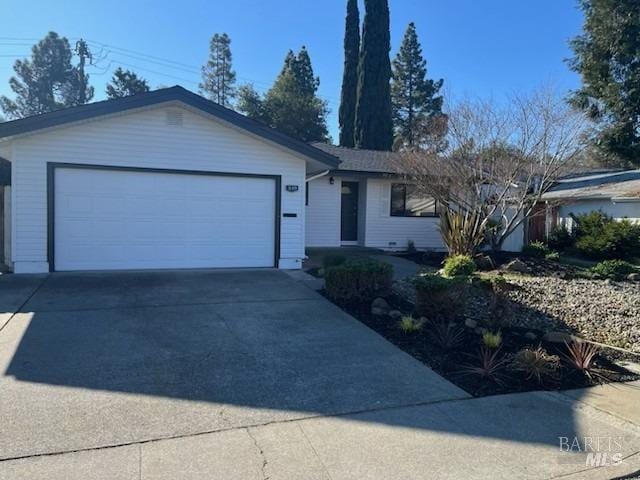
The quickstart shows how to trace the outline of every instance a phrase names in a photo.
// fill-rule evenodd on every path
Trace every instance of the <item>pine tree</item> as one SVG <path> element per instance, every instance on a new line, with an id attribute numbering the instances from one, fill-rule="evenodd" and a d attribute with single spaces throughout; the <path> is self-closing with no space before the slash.
<path id="1" fill-rule="evenodd" d="M 232 56 L 230 47 L 231 39 L 226 33 L 221 34 L 215 34 L 210 41 L 210 49 L 209 58 L 205 66 L 202 67 L 202 81 L 200 85 L 201 93 L 206 94 L 210 99 L 223 106 L 230 107 L 233 99 L 236 94 L 235 88 L 236 74 L 232 67 Z"/>
<path id="2" fill-rule="evenodd" d="M 237 100 L 235 108 L 248 117 L 262 122 L 269 125 L 269 119 L 266 113 L 263 99 L 259 92 L 254 87 L 252 84 L 246 84 L 240 86 L 237 91 Z"/>
<path id="3" fill-rule="evenodd" d="M 613 163 L 620 161 L 631 164 L 640 165 L 640 3 L 636 0 L 581 0 L 580 5 L 585 15 L 583 34 L 575 38 L 571 43 L 575 56 L 569 63 L 572 70 L 580 74 L 582 78 L 582 87 L 574 93 L 571 100 L 573 104 L 587 112 L 591 118 L 598 121 L 601 127 L 595 143 L 596 149 L 603 154 L 606 161 Z"/>
<path id="4" fill-rule="evenodd" d="M 14 65 L 15 76 L 9 80 L 10 86 L 16 96 L 14 100 L 4 96 L 0 97 L 0 105 L 9 119 L 14 119 L 53 111 L 58 109 L 83 103 L 90 100 L 93 94 L 93 88 L 87 87 L 88 81 L 88 75 L 80 73 L 78 68 L 72 66 L 72 53 L 68 40 L 54 32 L 49 32 L 47 36 L 32 47 L 31 59 L 17 60 Z M 80 94 L 80 88 L 84 88 L 84 96 Z"/>
<path id="5" fill-rule="evenodd" d="M 429 124 L 433 122 L 435 117 L 442 114 L 442 106 L 443 100 L 441 96 L 436 96 L 443 84 L 443 80 L 434 81 L 426 78 L 426 62 L 422 54 L 422 50 L 413 21 L 407 28 L 401 47 L 393 63 L 393 70 L 391 88 L 392 107 L 395 133 L 395 140 L 394 145 L 399 149 L 420 147 L 424 142 L 429 129 Z"/>
<path id="6" fill-rule="evenodd" d="M 319 141 L 328 141 L 328 132 L 326 122 L 326 117 L 328 113 L 327 103 L 317 96 L 317 90 L 319 86 L 319 78 L 314 76 L 311 61 L 307 51 L 304 46 L 296 56 L 291 50 L 286 55 L 283 68 L 273 85 L 263 98 L 250 86 L 243 86 L 237 108 L 246 115 L 259 120 L 280 131 L 306 142 Z"/>
<path id="7" fill-rule="evenodd" d="M 123 70 L 120 66 L 115 70 L 110 82 L 106 87 L 106 93 L 108 98 L 111 99 L 120 98 L 141 93 L 148 92 L 150 88 L 147 82 L 144 78 L 138 77 L 137 74 L 129 70 Z"/>
<path id="8" fill-rule="evenodd" d="M 365 14 L 358 71 L 358 96 L 356 109 L 355 132 L 356 148 L 380 150 L 391 150 L 393 142 L 393 131 L 390 89 L 391 68 L 389 56 L 390 46 L 389 15 L 388 0 L 365 0 Z"/>
<path id="9" fill-rule="evenodd" d="M 344 69 L 342 83 L 341 100 L 339 112 L 340 137 L 339 142 L 341 146 L 354 148 L 355 142 L 354 137 L 355 117 L 357 97 L 358 67 L 360 43 L 360 35 L 359 14 L 357 0 L 348 0 L 347 5 L 347 13 L 345 23 L 344 52 Z"/>

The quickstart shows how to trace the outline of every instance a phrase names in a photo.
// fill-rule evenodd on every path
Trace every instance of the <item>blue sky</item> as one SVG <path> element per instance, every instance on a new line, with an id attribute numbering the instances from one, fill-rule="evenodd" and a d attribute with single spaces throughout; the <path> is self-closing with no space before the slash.
<path id="1" fill-rule="evenodd" d="M 267 89 L 279 71 L 287 50 L 307 45 L 316 74 L 321 78 L 320 95 L 327 100 L 332 111 L 329 118 L 330 133 L 337 139 L 337 118 L 342 70 L 342 43 L 346 0 L 237 0 L 125 1 L 93 2 L 65 0 L 64 5 L 50 0 L 4 0 L 0 6 L 3 27 L 0 33 L 0 94 L 10 94 L 8 82 L 15 59 L 29 54 L 31 44 L 52 29 L 74 41 L 80 37 L 90 40 L 94 49 L 103 58 L 90 72 L 98 100 L 104 97 L 104 86 L 116 66 L 133 69 L 149 80 L 152 86 L 180 84 L 192 90 L 197 90 L 199 66 L 207 59 L 209 37 L 216 32 L 226 32 L 232 37 L 232 50 L 239 83 L 251 82 L 260 90 Z M 528 91 L 542 84 L 550 83 L 563 92 L 577 87 L 580 78 L 568 70 L 563 60 L 571 55 L 567 41 L 580 31 L 582 19 L 575 0 L 547 0 L 525 1 L 503 0 L 389 0 L 391 15 L 392 56 L 396 52 L 408 23 L 415 21 L 428 65 L 428 75 L 433 78 L 444 78 L 446 91 L 454 97 L 475 96 L 498 98 L 517 91 Z"/>

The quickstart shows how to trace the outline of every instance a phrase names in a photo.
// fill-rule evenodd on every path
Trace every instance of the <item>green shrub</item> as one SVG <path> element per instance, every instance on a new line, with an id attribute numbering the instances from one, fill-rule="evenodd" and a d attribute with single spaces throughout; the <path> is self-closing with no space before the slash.
<path id="1" fill-rule="evenodd" d="M 601 212 L 592 212 L 576 217 L 576 239 L 575 247 L 578 253 L 584 257 L 596 260 L 616 259 L 640 256 L 640 226 L 625 220 L 616 221 Z"/>
<path id="2" fill-rule="evenodd" d="M 522 248 L 522 253 L 527 256 L 537 258 L 543 258 L 549 253 L 549 249 L 543 242 L 535 241 L 530 243 Z"/>
<path id="3" fill-rule="evenodd" d="M 448 277 L 467 276 L 473 274 L 476 270 L 476 265 L 472 258 L 468 255 L 461 255 L 454 255 L 446 258 L 444 266 L 444 274 Z"/>
<path id="4" fill-rule="evenodd" d="M 460 308 L 464 302 L 466 297 L 466 282 L 460 277 L 452 278 L 448 278 L 437 275 L 427 275 L 421 277 L 415 281 L 416 295 L 416 310 L 419 315 L 429 317 L 441 315 L 450 315 Z"/>
<path id="5" fill-rule="evenodd" d="M 361 304 L 370 302 L 377 297 L 387 297 L 391 292 L 393 269 L 390 264 L 369 259 L 351 259 L 340 265 L 328 268 L 325 273 L 325 287 L 328 297 L 339 303 L 350 303 Z"/>
<path id="6" fill-rule="evenodd" d="M 322 262 L 323 268 L 326 270 L 331 267 L 342 265 L 346 262 L 346 257 L 341 255 L 330 254 L 323 257 Z"/>
<path id="7" fill-rule="evenodd" d="M 563 251 L 573 246 L 576 239 L 574 235 L 563 224 L 558 226 L 554 227 L 547 237 L 547 244 L 550 249 L 558 251 Z"/>
<path id="8" fill-rule="evenodd" d="M 416 319 L 412 316 L 403 316 L 399 323 L 399 328 L 406 334 L 414 333 L 420 331 L 423 327 L 423 321 L 419 319 Z"/>
<path id="9" fill-rule="evenodd" d="M 497 349 L 502 343 L 502 337 L 501 332 L 494 333 L 487 331 L 482 336 L 482 340 L 484 345 L 488 348 L 493 349 Z"/>
<path id="10" fill-rule="evenodd" d="M 605 260 L 592 267 L 591 271 L 597 275 L 606 278 L 617 280 L 621 279 L 630 274 L 636 272 L 635 266 L 623 260 Z"/>
<path id="11" fill-rule="evenodd" d="M 559 252 L 555 251 L 553 251 L 546 254 L 545 257 L 546 260 L 552 262 L 558 262 L 560 258 L 560 256 Z"/>

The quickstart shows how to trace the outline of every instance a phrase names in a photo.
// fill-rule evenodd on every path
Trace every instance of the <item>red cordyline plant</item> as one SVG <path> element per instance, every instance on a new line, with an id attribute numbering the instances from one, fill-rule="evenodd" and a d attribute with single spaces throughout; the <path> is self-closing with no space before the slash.
<path id="1" fill-rule="evenodd" d="M 494 381 L 496 383 L 500 385 L 504 383 L 502 371 L 504 368 L 507 362 L 505 358 L 500 356 L 500 350 L 493 350 L 483 346 L 480 350 L 478 357 L 479 363 L 466 365 L 460 370 L 460 374 L 464 376 L 476 376 L 486 380 Z"/>
<path id="2" fill-rule="evenodd" d="M 573 368 L 577 371 L 591 378 L 594 376 L 602 377 L 602 375 L 596 372 L 594 366 L 594 362 L 600 349 L 594 344 L 578 340 L 570 343 L 564 342 L 568 353 L 561 353 L 562 359 Z"/>

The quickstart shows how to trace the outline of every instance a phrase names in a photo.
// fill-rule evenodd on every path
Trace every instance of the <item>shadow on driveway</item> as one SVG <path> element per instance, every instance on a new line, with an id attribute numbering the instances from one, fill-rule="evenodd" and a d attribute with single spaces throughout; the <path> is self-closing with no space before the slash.
<path id="1" fill-rule="evenodd" d="M 583 435 L 574 424 L 570 403 L 532 394 L 527 397 L 509 396 L 470 401 L 465 393 L 395 347 L 314 292 L 276 270 L 204 271 L 129 273 L 51 274 L 0 333 L 0 366 L 6 374 L 0 379 L 0 410 L 6 420 L 0 433 L 0 459 L 142 441 L 320 415 L 347 414 L 354 420 L 557 447 L 559 436 L 571 437 Z M 457 400 L 462 400 L 430 409 L 384 410 L 390 408 Z"/>

